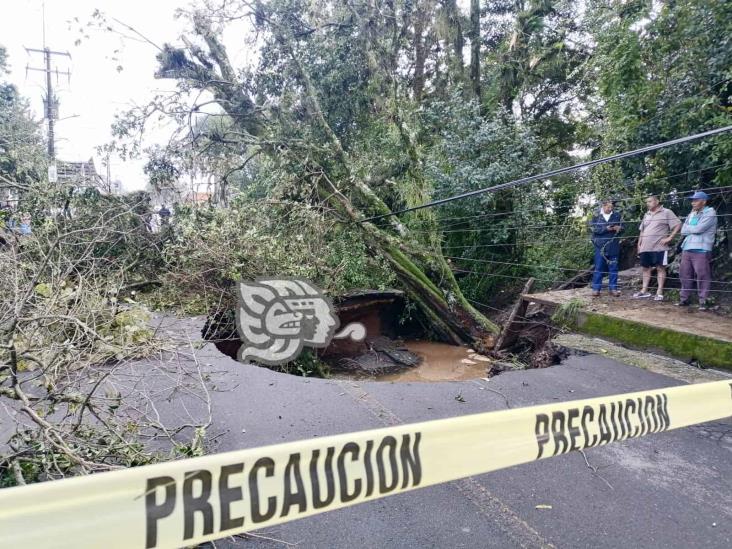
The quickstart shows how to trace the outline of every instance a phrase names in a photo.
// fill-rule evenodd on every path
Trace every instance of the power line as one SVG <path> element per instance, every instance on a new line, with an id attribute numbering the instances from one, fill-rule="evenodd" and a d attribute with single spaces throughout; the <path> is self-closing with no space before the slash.
<path id="1" fill-rule="evenodd" d="M 543 229 L 564 228 L 573 228 L 573 223 L 565 223 L 561 224 L 549 224 L 527 225 L 494 225 L 489 227 L 457 229 L 441 230 L 438 228 L 437 232 L 444 234 L 462 233 L 469 234 L 508 230 L 523 229 Z M 621 219 L 620 223 L 625 225 L 639 223 L 644 219 L 642 218 L 632 218 L 630 219 Z M 578 222 L 575 225 L 587 226 L 588 222 L 585 218 L 577 217 L 568 219 Z M 416 234 L 423 233 L 431 233 L 434 231 L 426 230 L 412 230 L 411 232 Z M 717 214 L 716 217 L 730 217 L 732 214 Z M 682 221 L 687 217 L 685 215 L 678 218 Z"/>
<path id="2" fill-rule="evenodd" d="M 523 241 L 497 243 L 483 244 L 473 244 L 458 246 L 449 246 L 444 249 L 449 250 L 454 250 L 471 248 L 475 248 L 508 247 L 508 246 L 523 245 L 529 246 L 534 245 L 552 245 L 558 243 L 581 242 L 591 244 L 590 235 L 585 235 L 562 239 Z M 732 217 L 732 214 L 720 214 L 716 217 Z M 566 225 L 559 225 L 556 227 L 565 228 L 571 228 Z M 489 228 L 486 232 L 480 233 L 481 235 L 490 234 Z M 634 236 L 624 237 L 619 237 L 619 239 L 628 238 L 635 238 Z"/>
<path id="3" fill-rule="evenodd" d="M 446 217 L 441 219 L 441 221 L 455 221 L 442 227 L 446 229 L 480 220 L 499 217 L 512 216 L 523 213 L 541 212 L 555 216 L 556 212 L 547 211 L 548 208 L 559 208 L 571 206 L 575 206 L 584 209 L 597 209 L 598 204 L 588 205 L 578 204 L 576 200 L 570 201 L 562 201 L 537 208 L 516 209 L 511 211 L 495 212 L 490 212 L 468 216 L 456 217 Z M 720 195 L 725 194 L 729 191 L 724 190 L 714 191 L 711 189 L 732 189 L 732 186 L 697 189 L 694 190 L 711 191 L 706 194 L 713 195 Z M 633 202 L 637 198 L 630 197 L 626 198 L 614 200 L 615 205 L 627 202 Z M 420 229 L 410 229 L 411 232 L 420 232 Z"/>
<path id="4" fill-rule="evenodd" d="M 450 197 L 430 202 L 417 206 L 374 216 L 361 220 L 361 222 L 369 222 L 409 212 L 440 205 L 485 193 L 521 185 L 538 180 L 549 178 L 565 173 L 591 167 L 612 161 L 639 155 L 687 142 L 721 134 L 732 130 L 732 125 L 730 125 L 653 145 L 585 162 L 571 166 L 557 169 L 535 175 L 522 178 L 497 185 L 464 193 Z"/>
<path id="5" fill-rule="evenodd" d="M 509 275 L 494 273 L 489 273 L 478 271 L 462 269 L 457 268 L 452 270 L 454 273 L 473 274 L 482 276 L 487 277 L 496 277 L 520 280 L 525 280 L 530 277 L 534 278 L 537 280 L 550 283 L 556 283 L 562 281 L 561 279 L 557 278 L 548 278 L 533 276 L 521 276 Z"/>
<path id="6" fill-rule="evenodd" d="M 445 248 L 445 250 L 458 250 L 472 248 L 478 249 L 481 248 L 506 247 L 521 245 L 529 246 L 534 245 L 551 245 L 559 243 L 582 242 L 591 245 L 591 240 L 586 236 L 584 237 L 577 237 L 566 239 L 553 239 L 550 241 L 524 241 L 499 243 L 481 244 L 458 246 L 450 246 Z"/>
<path id="7" fill-rule="evenodd" d="M 564 207 L 573 206 L 583 208 L 595 208 L 598 204 L 578 204 L 578 198 L 557 202 L 537 208 L 530 208 L 499 212 L 488 212 L 466 216 L 444 217 L 439 221 L 454 221 L 456 222 L 443 228 L 448 228 L 466 223 L 476 219 L 497 217 L 529 212 L 542 212 L 552 214 L 546 209 L 550 208 L 554 209 Z M 656 178 L 656 180 L 667 179 L 693 173 L 715 169 L 719 167 L 729 165 L 726 163 L 722 163 L 706 168 L 684 172 L 660 178 Z M 725 190 L 732 189 L 732 186 L 723 186 L 694 189 L 696 191 L 708 191 L 709 195 L 725 194 Z M 617 204 L 634 201 L 638 198 L 628 196 L 621 198 L 614 198 L 613 202 Z"/>
<path id="8" fill-rule="evenodd" d="M 493 273 L 489 273 L 478 271 L 462 269 L 453 269 L 453 273 L 475 274 L 485 277 L 496 277 L 520 280 L 526 280 L 530 276 L 520 276 L 508 275 Z M 563 280 L 557 278 L 553 279 L 532 276 L 534 279 L 550 283 L 556 283 Z M 732 293 L 732 290 L 720 290 L 710 289 L 709 292 L 720 293 Z M 619 287 L 629 289 L 633 287 L 631 284 L 619 284 Z M 670 280 L 674 278 L 667 277 L 666 280 Z"/>
<path id="9" fill-rule="evenodd" d="M 667 175 L 662 177 L 653 177 L 653 182 L 665 180 L 687 176 L 691 174 L 707 171 L 714 170 L 718 168 L 730 166 L 729 162 L 725 161 L 711 166 Z M 489 212 L 487 213 L 445 218 L 455 220 L 468 219 L 485 216 L 494 216 L 510 214 L 514 212 Z M 572 205 L 577 203 L 579 197 L 553 203 L 550 206 L 555 208 L 564 205 Z M 612 200 L 617 203 L 632 201 L 638 197 L 628 196 L 623 197 L 616 197 Z M 732 188 L 732 186 L 718 186 L 716 187 L 707 187 L 693 190 L 715 191 L 713 190 Z M 521 210 L 524 211 L 546 211 L 546 205 L 541 208 Z M 588 189 L 586 193 L 592 193 L 593 189 Z"/>
<path id="10" fill-rule="evenodd" d="M 578 269 L 549 266 L 543 267 L 539 265 L 534 265 L 521 263 L 500 261 L 495 260 L 472 258 L 446 256 L 445 259 L 463 261 L 469 261 L 481 263 L 499 264 L 503 265 L 525 267 L 537 269 L 542 269 L 568 271 L 570 272 L 579 273 L 587 271 L 590 267 L 586 269 Z M 728 285 L 732 284 L 732 282 L 730 281 L 710 280 L 711 284 Z M 675 277 L 667 276 L 666 280 L 681 280 L 681 277 Z"/>

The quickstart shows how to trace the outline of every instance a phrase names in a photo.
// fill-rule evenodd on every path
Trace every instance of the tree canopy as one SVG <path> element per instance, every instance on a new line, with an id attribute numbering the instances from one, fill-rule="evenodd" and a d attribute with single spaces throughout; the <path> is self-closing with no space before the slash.
<path id="1" fill-rule="evenodd" d="M 683 209 L 682 194 L 693 188 L 715 188 L 723 211 L 726 207 L 730 138 L 723 136 L 536 183 L 370 223 L 363 219 L 576 162 L 578 156 L 600 156 L 729 124 L 729 6 L 724 3 L 681 1 L 671 3 L 595 1 L 582 5 L 564 0 L 474 1 L 464 6 L 449 0 L 406 1 L 240 0 L 220 4 L 203 0 L 180 15 L 189 21 L 191 33 L 161 48 L 157 77 L 176 80 L 180 92 L 155 99 L 178 115 L 182 130 L 170 148 L 153 154 L 149 166 L 172 168 L 193 157 L 246 197 L 283 199 L 318 210 L 354 234 L 370 252 L 383 259 L 443 339 L 489 345 L 496 327 L 473 306 L 522 285 L 522 279 L 533 274 L 548 287 L 586 268 L 590 253 L 584 218 L 601 195 L 615 197 L 629 221 L 640 217 L 643 194 L 656 191 L 668 197 L 670 207 Z M 143 129 L 149 110 L 128 114 L 117 127 L 121 139 Z M 251 64 L 236 67 L 226 48 L 243 45 L 256 53 Z M 234 42 L 226 30 L 244 25 L 248 31 Z M 191 126 L 190 114 L 201 121 Z"/>

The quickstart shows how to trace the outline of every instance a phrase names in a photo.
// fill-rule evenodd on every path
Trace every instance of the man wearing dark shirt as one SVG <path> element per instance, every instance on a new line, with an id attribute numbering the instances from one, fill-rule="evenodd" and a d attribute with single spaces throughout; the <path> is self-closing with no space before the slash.
<path id="1" fill-rule="evenodd" d="M 592 283 L 593 297 L 598 297 L 602 289 L 604 276 L 608 273 L 610 293 L 615 296 L 621 296 L 618 287 L 618 262 L 620 250 L 620 242 L 619 235 L 623 229 L 622 219 L 619 213 L 614 211 L 612 200 L 604 200 L 600 209 L 593 217 L 590 222 L 590 226 L 594 248 L 594 270 Z"/>
<path id="2" fill-rule="evenodd" d="M 162 225 L 167 225 L 169 222 L 171 216 L 171 212 L 170 211 L 166 206 L 167 205 L 163 204 L 158 212 L 161 222 Z"/>

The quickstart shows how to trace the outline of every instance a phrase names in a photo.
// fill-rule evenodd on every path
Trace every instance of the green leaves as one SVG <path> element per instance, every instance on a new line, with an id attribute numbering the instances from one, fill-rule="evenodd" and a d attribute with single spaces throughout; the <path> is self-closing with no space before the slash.
<path id="1" fill-rule="evenodd" d="M 45 178 L 46 164 L 43 144 L 39 126 L 32 116 L 27 102 L 13 85 L 0 81 L 0 175 L 4 178 L 0 187 L 0 192 L 6 190 L 9 182 L 17 189 L 21 190 L 42 178 Z M 0 77 L 7 72 L 5 49 L 0 45 Z"/>
<path id="2" fill-rule="evenodd" d="M 593 25 L 598 50 L 594 62 L 606 123 L 602 129 L 606 150 L 611 151 L 662 141 L 731 123 L 729 77 L 732 64 L 732 50 L 729 46 L 729 37 L 732 32 L 732 7 L 729 3 L 712 0 L 684 0 L 665 4 L 657 11 L 649 14 L 647 2 L 629 2 L 619 14 L 619 18 L 608 19 L 604 14 Z M 730 166 L 727 153 L 731 137 L 725 135 L 697 144 L 657 153 L 653 167 L 655 175 L 683 174 L 678 179 L 662 182 L 659 186 L 645 185 L 648 191 L 661 191 L 678 186 L 683 190 L 729 179 Z M 625 164 L 625 173 L 643 177 L 643 167 L 636 163 Z M 713 166 L 721 162 L 726 165 L 703 171 L 691 179 L 682 176 L 685 171 Z"/>

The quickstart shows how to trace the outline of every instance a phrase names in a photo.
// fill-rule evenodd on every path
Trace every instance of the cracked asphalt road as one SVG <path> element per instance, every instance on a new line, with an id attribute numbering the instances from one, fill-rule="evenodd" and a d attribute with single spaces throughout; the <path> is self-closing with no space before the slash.
<path id="1" fill-rule="evenodd" d="M 282 547 L 285 542 L 302 548 L 503 547 L 732 547 L 732 420 L 728 419 L 587 450 L 585 454 L 573 453 L 387 498 L 285 524 L 243 538 L 218 540 L 216 547 Z M 211 373 L 214 422 L 209 432 L 215 441 L 209 451 L 218 452 L 391 425 L 518 407 L 678 385 L 682 381 L 596 355 L 570 357 L 563 364 L 545 369 L 504 373 L 489 380 L 429 383 L 400 383 L 305 379 L 239 363 L 221 354 L 210 344 L 197 351 L 198 361 Z M 201 319 L 176 320 L 163 318 L 160 329 L 176 337 L 186 333 L 198 340 Z"/>

